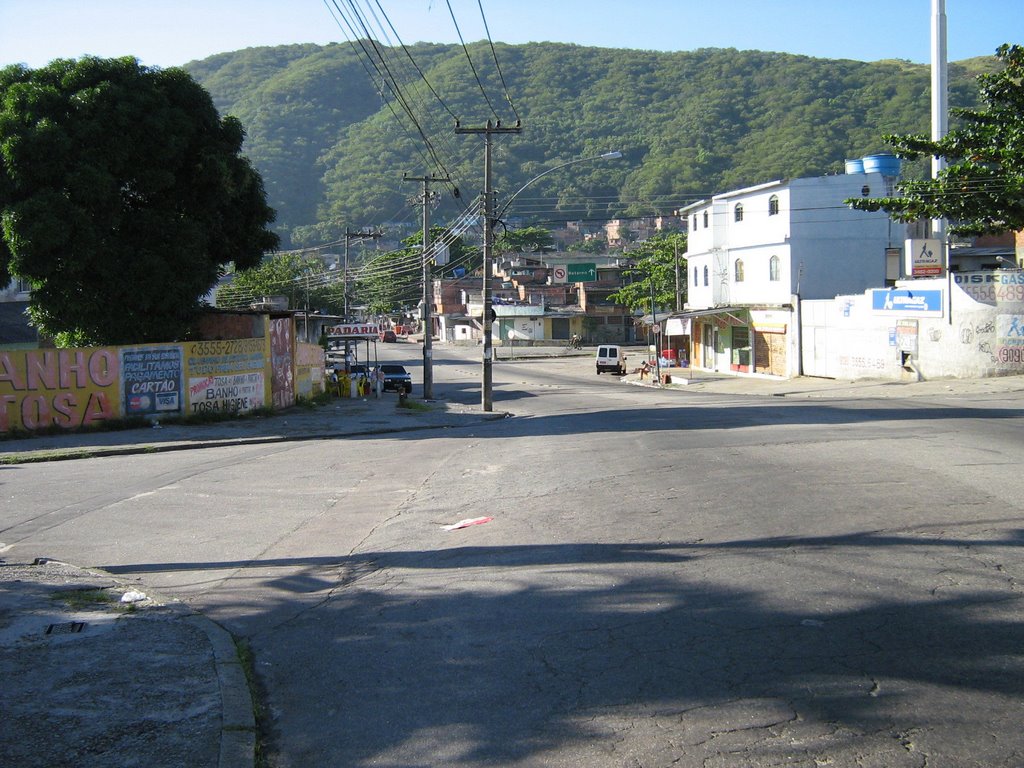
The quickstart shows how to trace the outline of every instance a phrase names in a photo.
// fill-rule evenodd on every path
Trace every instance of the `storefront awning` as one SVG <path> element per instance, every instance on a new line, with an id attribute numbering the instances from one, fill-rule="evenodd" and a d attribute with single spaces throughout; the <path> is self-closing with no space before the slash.
<path id="1" fill-rule="evenodd" d="M 685 318 L 713 318 L 717 323 L 732 326 L 746 326 L 749 324 L 748 315 L 748 309 L 743 307 L 718 307 L 708 309 L 691 311 L 679 313 L 674 313 L 674 317 Z"/>

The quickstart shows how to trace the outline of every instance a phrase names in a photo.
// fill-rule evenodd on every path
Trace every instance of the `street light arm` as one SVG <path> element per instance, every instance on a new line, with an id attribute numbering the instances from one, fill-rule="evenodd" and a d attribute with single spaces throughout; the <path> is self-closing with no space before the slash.
<path id="1" fill-rule="evenodd" d="M 517 196 L 534 183 L 543 177 L 549 174 L 571 165 L 590 161 L 621 158 L 623 154 L 619 151 L 609 151 L 596 156 L 575 159 L 558 165 L 546 170 L 529 180 L 514 192 L 495 215 L 495 219 L 501 219 Z"/>

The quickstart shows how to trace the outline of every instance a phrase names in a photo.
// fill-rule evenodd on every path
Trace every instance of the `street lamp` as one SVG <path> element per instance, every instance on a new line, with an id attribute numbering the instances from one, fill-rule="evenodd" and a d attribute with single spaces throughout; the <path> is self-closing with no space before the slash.
<path id="1" fill-rule="evenodd" d="M 512 194 L 501 208 L 495 212 L 491 185 L 490 146 L 488 142 L 485 146 L 484 234 L 482 323 L 483 329 L 482 383 L 482 410 L 489 412 L 493 410 L 492 397 L 492 328 L 491 316 L 492 308 L 491 268 L 494 234 L 494 225 L 508 209 L 517 196 L 542 177 L 568 166 L 590 161 L 622 158 L 621 151 L 613 151 L 568 161 L 546 170 L 530 179 Z"/>

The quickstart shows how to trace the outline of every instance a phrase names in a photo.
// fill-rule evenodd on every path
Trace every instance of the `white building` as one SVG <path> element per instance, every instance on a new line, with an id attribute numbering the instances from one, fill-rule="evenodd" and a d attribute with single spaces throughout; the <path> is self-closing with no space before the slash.
<path id="1" fill-rule="evenodd" d="M 890 284 L 901 275 L 899 250 L 907 233 L 905 226 L 891 221 L 885 212 L 870 213 L 851 209 L 844 201 L 857 197 L 880 197 L 887 193 L 892 179 L 879 173 L 852 174 L 776 181 L 719 195 L 684 208 L 688 221 L 688 300 L 682 317 L 691 321 L 691 363 L 696 369 L 794 376 L 800 371 L 799 306 L 800 299 L 828 299 Z"/>

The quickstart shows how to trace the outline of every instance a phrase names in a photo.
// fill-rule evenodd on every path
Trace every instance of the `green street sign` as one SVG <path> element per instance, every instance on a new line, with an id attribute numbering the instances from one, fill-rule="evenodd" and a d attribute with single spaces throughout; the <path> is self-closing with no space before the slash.
<path id="1" fill-rule="evenodd" d="M 571 264 L 567 265 L 567 282 L 571 283 L 582 282 L 593 282 L 597 280 L 597 276 L 596 263 L 582 263 L 578 264 Z"/>

